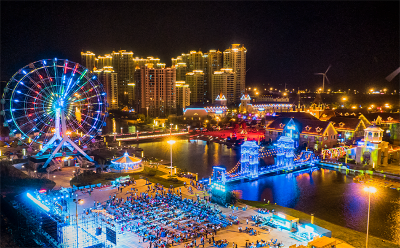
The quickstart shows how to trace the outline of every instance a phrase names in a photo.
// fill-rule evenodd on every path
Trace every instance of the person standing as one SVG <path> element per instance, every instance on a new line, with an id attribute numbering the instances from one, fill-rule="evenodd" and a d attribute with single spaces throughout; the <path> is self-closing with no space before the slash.
<path id="1" fill-rule="evenodd" d="M 248 219 L 246 219 L 246 222 L 248 226 Z"/>

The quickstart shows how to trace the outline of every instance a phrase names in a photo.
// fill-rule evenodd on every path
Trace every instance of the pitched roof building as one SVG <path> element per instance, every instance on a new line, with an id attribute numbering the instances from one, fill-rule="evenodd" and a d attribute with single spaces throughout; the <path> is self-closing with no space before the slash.
<path id="1" fill-rule="evenodd" d="M 311 149 L 319 151 L 323 148 L 330 148 L 337 144 L 337 132 L 333 126 L 331 122 L 307 119 L 290 118 L 286 117 L 280 117 L 275 120 L 267 126 L 265 135 L 266 139 L 271 141 L 275 141 L 281 136 L 287 136 L 292 138 L 295 142 L 295 146 L 307 147 Z"/>

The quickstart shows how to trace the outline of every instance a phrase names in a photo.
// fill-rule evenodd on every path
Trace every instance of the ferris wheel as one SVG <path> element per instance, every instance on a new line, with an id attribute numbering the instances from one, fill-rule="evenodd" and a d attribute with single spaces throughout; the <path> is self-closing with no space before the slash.
<path id="1" fill-rule="evenodd" d="M 71 152 L 75 149 L 91 161 L 93 160 L 83 152 L 77 144 L 84 145 L 92 140 L 101 130 L 105 123 L 106 113 L 106 94 L 101 83 L 97 79 L 96 75 L 91 75 L 87 69 L 81 65 L 65 59 L 54 58 L 41 60 L 31 63 L 18 71 L 7 84 L 1 101 L 3 105 L 4 125 L 10 129 L 10 136 L 21 134 L 21 139 L 28 140 L 28 144 L 37 143 L 44 145 L 38 155 L 42 155 L 46 150 L 56 147 L 44 165 L 45 168 L 58 151 L 65 145 Z"/>

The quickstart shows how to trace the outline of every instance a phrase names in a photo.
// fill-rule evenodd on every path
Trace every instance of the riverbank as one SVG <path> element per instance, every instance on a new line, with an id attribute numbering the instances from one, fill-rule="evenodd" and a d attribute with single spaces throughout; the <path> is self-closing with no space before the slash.
<path id="1" fill-rule="evenodd" d="M 371 179 L 375 179 L 376 183 L 370 183 L 380 187 L 386 187 L 394 189 L 400 190 L 400 175 L 391 173 L 383 170 L 379 171 L 362 169 L 358 168 L 355 168 L 355 166 L 351 166 L 348 164 L 340 163 L 336 163 L 323 161 L 316 164 L 322 168 L 326 168 L 337 171 L 341 172 L 345 172 L 347 174 L 352 174 L 357 177 L 368 177 L 364 180 L 370 181 L 374 181 Z M 359 181 L 361 180 L 356 180 Z"/>
<path id="2" fill-rule="evenodd" d="M 351 245 L 355 247 L 365 247 L 366 234 L 362 232 L 357 231 L 344 227 L 340 226 L 318 218 L 314 216 L 314 224 L 322 227 L 332 231 L 332 237 L 342 240 Z M 274 209 L 276 211 L 282 212 L 295 217 L 299 218 L 301 223 L 311 223 L 311 215 L 305 213 L 294 209 L 281 206 L 273 204 L 266 204 L 262 202 L 245 200 L 238 200 L 242 203 L 258 208 L 265 208 L 270 210 Z M 369 235 L 369 247 L 392 248 L 400 248 L 400 237 L 397 245 L 393 242 L 385 240 Z"/>

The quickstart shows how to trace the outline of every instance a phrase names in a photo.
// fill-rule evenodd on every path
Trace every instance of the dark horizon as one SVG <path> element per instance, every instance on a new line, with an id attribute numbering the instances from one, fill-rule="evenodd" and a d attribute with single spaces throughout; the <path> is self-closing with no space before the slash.
<path id="1" fill-rule="evenodd" d="M 331 83 L 324 87 L 336 90 L 356 89 L 363 92 L 372 87 L 388 88 L 390 92 L 399 88 L 399 75 L 391 82 L 387 82 L 384 78 L 399 67 L 399 2 L 393 2 L 151 2 L 1 2 L 1 10 L 2 41 L 1 46 L 1 80 L 8 81 L 18 69 L 36 60 L 55 57 L 64 58 L 81 63 L 80 52 L 89 50 L 100 56 L 121 49 L 135 52 L 134 56 L 143 57 L 152 56 L 161 58 L 161 62 L 171 65 L 171 58 L 192 50 L 200 50 L 206 52 L 211 49 L 225 50 L 233 43 L 243 44 L 247 49 L 247 70 L 246 87 L 265 87 L 269 85 L 282 89 L 287 82 L 287 89 L 298 88 L 315 90 L 322 86 L 322 76 L 317 76 L 313 73 L 325 72 L 329 65 L 333 65 L 327 74 Z"/>

